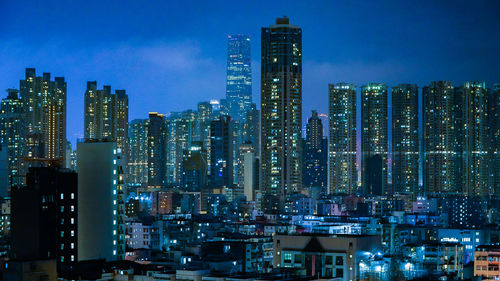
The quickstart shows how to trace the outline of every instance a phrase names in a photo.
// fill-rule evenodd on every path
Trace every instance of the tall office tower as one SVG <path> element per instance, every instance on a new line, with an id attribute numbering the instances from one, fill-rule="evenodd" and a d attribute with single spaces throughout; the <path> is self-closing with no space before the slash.
<path id="1" fill-rule="evenodd" d="M 211 122 L 210 131 L 210 168 L 211 170 L 209 178 L 209 182 L 210 186 L 215 188 L 220 187 L 230 187 L 233 183 L 233 147 L 231 125 L 231 118 L 227 115 L 221 115 L 218 119 Z"/>
<path id="2" fill-rule="evenodd" d="M 96 140 L 85 140 L 87 141 L 77 143 L 78 191 L 78 261 L 101 259 L 109 261 L 120 259 L 119 252 L 120 247 L 119 243 L 120 231 L 118 208 L 119 210 L 118 193 L 120 161 L 119 154 L 115 142 L 104 142 Z"/>
<path id="3" fill-rule="evenodd" d="M 335 84 L 329 84 L 329 193 L 338 193 L 355 194 L 361 192 L 358 189 L 358 166 L 356 158 L 357 147 L 356 134 L 356 85 L 347 83 L 339 83 Z"/>
<path id="4" fill-rule="evenodd" d="M 261 129 L 262 187 L 265 193 L 279 199 L 279 207 L 283 208 L 288 194 L 298 192 L 302 190 L 301 159 L 301 146 L 302 98 L 302 30 L 297 26 L 289 24 L 289 19 L 285 17 L 276 19 L 276 24 L 262 28 L 261 39 Z M 271 202 L 270 206 L 277 206 Z"/>
<path id="5" fill-rule="evenodd" d="M 322 193 L 326 195 L 327 189 L 327 182 L 328 174 L 327 170 L 328 162 L 327 160 L 328 156 L 328 140 L 323 135 L 323 127 L 322 122 L 318 115 L 317 111 L 313 110 L 312 115 L 308 120 L 306 127 L 306 137 L 304 142 L 303 161 L 303 186 L 311 188 L 316 187 L 320 188 Z"/>
<path id="6" fill-rule="evenodd" d="M 2 149 L 7 151 L 8 162 L 9 184 L 10 186 L 14 186 L 24 184 L 25 169 L 25 165 L 23 157 L 25 154 L 26 141 L 25 143 L 25 127 L 22 101 L 19 99 L 17 90 L 9 89 L 7 97 L 3 99 L 0 105 L 0 142 Z"/>
<path id="7" fill-rule="evenodd" d="M 462 172 L 464 193 L 469 196 L 480 195 L 493 195 L 494 191 L 489 178 L 489 161 L 488 156 L 489 144 L 489 129 L 488 106 L 489 92 L 484 82 L 466 82 L 463 86 L 456 89 L 456 94 L 461 101 L 459 102 L 461 113 L 460 135 L 461 141 L 458 142 L 463 144 L 462 151 Z"/>
<path id="8" fill-rule="evenodd" d="M 87 89 L 85 93 L 85 116 L 84 121 L 85 133 L 84 135 L 85 139 L 108 139 L 117 143 L 117 148 L 123 150 L 124 155 L 127 155 L 128 143 L 128 97 L 125 90 L 115 90 L 115 94 L 111 94 L 111 86 L 104 85 L 102 90 L 98 90 L 96 81 L 87 81 Z"/>
<path id="9" fill-rule="evenodd" d="M 385 84 L 371 83 L 361 87 L 362 106 L 361 109 L 361 130 L 362 172 L 362 183 L 363 193 L 368 195 L 380 195 L 387 194 L 388 165 L 387 161 L 388 147 L 388 115 L 387 92 L 387 88 Z"/>
<path id="10" fill-rule="evenodd" d="M 55 77 L 54 81 L 51 81 L 50 73 L 43 73 L 43 77 L 37 77 L 34 68 L 26 68 L 26 79 L 20 81 L 20 95 L 24 109 L 26 121 L 26 135 L 28 147 L 27 156 L 31 158 L 39 158 L 58 159 L 63 165 L 66 149 L 66 83 L 63 77 Z"/>
<path id="11" fill-rule="evenodd" d="M 73 171 L 51 167 L 30 167 L 26 177 L 26 186 L 19 186 L 12 189 L 11 231 L 12 235 L 12 258 L 19 260 L 56 259 L 59 275 L 71 268 L 71 263 L 77 261 L 78 251 L 78 210 L 79 203 L 78 199 L 77 174 Z"/>
<path id="12" fill-rule="evenodd" d="M 424 189 L 426 193 L 433 194 L 451 194 L 461 192 L 461 184 L 459 179 L 460 167 L 459 147 L 458 144 L 459 129 L 457 107 L 458 98 L 451 83 L 446 81 L 435 81 L 428 86 L 422 88 L 423 104 L 423 150 L 424 156 L 423 163 L 424 167 L 423 176 Z"/>
<path id="13" fill-rule="evenodd" d="M 194 192 L 200 192 L 207 187 L 207 166 L 206 149 L 205 151 L 202 141 L 198 142 L 193 142 L 190 148 L 184 151 L 182 166 L 181 186 L 185 191 Z"/>
<path id="14" fill-rule="evenodd" d="M 419 157 L 418 116 L 418 86 L 413 84 L 401 84 L 392 88 L 392 178 L 393 192 L 409 194 L 415 196 L 422 195 L 418 187 Z"/>
<path id="15" fill-rule="evenodd" d="M 128 168 L 128 182 L 135 185 L 148 185 L 148 135 L 149 119 L 135 119 L 130 122 L 129 131 L 129 145 Z"/>
<path id="16" fill-rule="evenodd" d="M 232 120 L 244 123 L 246 120 L 246 112 L 250 109 L 252 101 L 252 84 L 251 61 L 251 51 L 250 36 L 246 35 L 228 35 L 228 42 L 227 74 L 226 85 L 226 98 L 230 116 Z"/>
<path id="17" fill-rule="evenodd" d="M 148 186 L 152 188 L 160 188 L 166 186 L 166 136 L 167 130 L 166 123 L 163 117 L 163 114 L 159 114 L 155 112 L 151 112 L 149 115 L 149 122 L 147 134 L 148 142 Z"/>
<path id="18" fill-rule="evenodd" d="M 498 120 L 500 120 L 500 84 L 495 84 L 493 90 L 491 94 L 490 111 L 490 126 L 492 131 L 491 160 L 491 174 L 493 174 L 493 184 L 496 195 L 500 195 L 500 125 Z"/>

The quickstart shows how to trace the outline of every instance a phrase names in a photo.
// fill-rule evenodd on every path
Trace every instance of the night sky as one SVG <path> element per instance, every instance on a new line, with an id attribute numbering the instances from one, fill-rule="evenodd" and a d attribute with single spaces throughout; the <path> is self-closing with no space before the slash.
<path id="1" fill-rule="evenodd" d="M 225 72 L 228 34 L 244 33 L 252 36 L 253 78 L 254 101 L 259 103 L 260 89 L 260 28 L 274 23 L 276 17 L 287 15 L 292 23 L 303 28 L 303 118 L 309 117 L 311 108 L 327 113 L 328 83 L 345 81 L 360 84 L 368 82 L 386 82 L 390 87 L 398 83 L 412 82 L 422 86 L 433 80 L 449 80 L 458 85 L 467 80 L 485 80 L 490 87 L 493 83 L 500 83 L 500 1 L 289 1 L 176 1 L 156 0 L 114 1 L 98 0 L 28 1 L 0 0 L 0 89 L 18 88 L 26 67 L 35 67 L 38 73 L 51 72 L 53 76 L 65 76 L 68 83 L 68 138 L 74 143 L 75 139 L 83 136 L 83 99 L 87 80 L 97 80 L 99 89 L 103 84 L 111 85 L 113 89 L 126 89 L 130 100 L 130 119 L 145 118 L 150 110 L 164 113 L 194 108 L 198 102 L 223 98 L 225 94 Z"/>

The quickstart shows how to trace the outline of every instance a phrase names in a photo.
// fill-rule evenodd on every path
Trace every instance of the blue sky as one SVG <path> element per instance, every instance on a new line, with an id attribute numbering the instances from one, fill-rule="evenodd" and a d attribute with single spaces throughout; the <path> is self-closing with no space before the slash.
<path id="1" fill-rule="evenodd" d="M 423 86 L 434 80 L 450 80 L 458 85 L 467 80 L 485 80 L 489 85 L 500 82 L 500 1 L 325 1 L 177 1 L 157 0 L 135 1 L 78 0 L 64 1 L 25 1 L 1 0 L 0 6 L 0 88 L 18 88 L 26 67 L 36 67 L 38 73 L 51 72 L 53 76 L 65 76 L 68 83 L 68 137 L 72 142 L 83 135 L 83 97 L 87 80 L 97 80 L 99 88 L 108 83 L 114 89 L 127 89 L 130 101 L 130 119 L 147 117 L 149 111 L 168 112 L 194 108 L 199 101 L 224 98 L 225 92 L 225 71 L 228 34 L 243 33 L 251 35 L 252 41 L 254 102 L 259 102 L 260 88 L 260 28 L 272 24 L 277 16 L 287 15 L 293 23 L 303 28 L 303 105 L 304 119 L 309 116 L 311 108 L 326 113 L 328 83 L 344 81 L 359 84 L 370 82 L 384 82 L 391 86 L 400 83 L 411 82 Z"/>

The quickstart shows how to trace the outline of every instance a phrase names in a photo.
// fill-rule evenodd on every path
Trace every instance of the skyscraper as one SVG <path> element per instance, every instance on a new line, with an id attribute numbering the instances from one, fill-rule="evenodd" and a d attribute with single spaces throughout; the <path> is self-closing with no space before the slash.
<path id="1" fill-rule="evenodd" d="M 154 112 L 149 113 L 148 138 L 148 186 L 154 188 L 160 188 L 166 186 L 166 140 L 167 126 L 162 114 Z"/>
<path id="2" fill-rule="evenodd" d="M 231 124 L 231 118 L 227 115 L 221 115 L 218 119 L 211 122 L 210 129 L 210 168 L 211 170 L 209 179 L 211 187 L 217 188 L 218 187 L 231 187 L 233 183 L 233 146 Z"/>
<path id="3" fill-rule="evenodd" d="M 250 108 L 252 101 L 251 51 L 250 36 L 239 34 L 237 35 L 228 35 L 228 42 L 227 74 L 226 87 L 226 98 L 230 116 L 232 120 L 239 121 L 244 124 L 246 120 L 246 113 Z"/>
<path id="4" fill-rule="evenodd" d="M 500 84 L 495 84 L 492 93 L 490 105 L 490 126 L 492 131 L 491 164 L 491 168 L 493 176 L 493 184 L 496 195 L 500 194 L 500 125 L 498 121 L 500 118 Z"/>
<path id="5" fill-rule="evenodd" d="M 112 261 L 120 258 L 120 248 L 125 245 L 120 245 L 119 237 L 124 234 L 119 222 L 119 207 L 118 196 L 120 181 L 120 163 L 119 153 L 114 142 L 103 142 L 95 140 L 85 140 L 87 141 L 77 143 L 78 193 L 78 261 L 101 259 Z"/>
<path id="6" fill-rule="evenodd" d="M 324 195 L 327 191 L 327 177 L 328 140 L 323 135 L 323 127 L 322 122 L 318 115 L 317 111 L 313 110 L 306 126 L 306 137 L 304 142 L 303 161 L 303 186 L 311 188 L 314 187 L 319 187 Z"/>
<path id="7" fill-rule="evenodd" d="M 362 108 L 361 106 L 361 145 L 362 157 L 361 161 L 362 165 L 362 186 L 364 194 L 376 195 L 380 195 L 388 193 L 387 187 L 388 171 L 387 155 L 388 153 L 388 123 L 387 86 L 384 84 L 374 83 L 370 83 L 361 87 Z"/>
<path id="8" fill-rule="evenodd" d="M 358 187 L 358 170 L 356 156 L 356 99 L 356 85 L 347 83 L 329 84 L 329 189 L 330 193 L 345 193 L 350 194 L 359 193 Z"/>
<path id="9" fill-rule="evenodd" d="M 9 180 L 10 186 L 24 184 L 25 168 L 24 158 L 26 145 L 25 138 L 25 126 L 22 101 L 19 99 L 17 90 L 9 89 L 8 92 L 8 96 L 2 100 L 0 107 L 0 143 L 3 149 L 7 149 Z"/>
<path id="10" fill-rule="evenodd" d="M 413 84 L 401 84 L 392 88 L 392 159 L 392 183 L 394 192 L 403 193 L 417 196 L 422 195 L 418 188 L 418 175 L 419 169 L 418 165 L 419 155 L 418 124 L 418 86 Z"/>
<path id="11" fill-rule="evenodd" d="M 284 208 L 284 203 L 288 194 L 300 191 L 302 187 L 301 162 L 301 144 L 302 100 L 302 30 L 297 26 L 289 24 L 289 19 L 285 17 L 277 19 L 275 24 L 268 27 L 262 28 L 261 37 L 261 122 L 262 188 L 266 194 L 279 198 L 280 208 Z"/>
<path id="12" fill-rule="evenodd" d="M 423 150 L 424 156 L 423 163 L 424 167 L 423 176 L 425 192 L 432 194 L 443 193 L 457 193 L 461 191 L 460 177 L 459 137 L 460 130 L 458 108 L 458 98 L 451 83 L 447 81 L 434 81 L 429 86 L 422 88 L 423 104 Z"/>
<path id="13" fill-rule="evenodd" d="M 51 81 L 50 73 L 43 73 L 43 76 L 37 78 L 35 68 L 26 68 L 26 78 L 20 81 L 20 96 L 23 104 L 26 121 L 26 135 L 28 146 L 27 156 L 31 158 L 41 158 L 56 159 L 63 163 L 66 151 L 66 83 L 64 77 L 55 77 L 54 81 Z"/>
<path id="14" fill-rule="evenodd" d="M 148 185 L 148 133 L 149 119 L 135 119 L 130 122 L 129 133 L 129 145 L 128 168 L 128 182 L 139 185 Z"/>
<path id="15" fill-rule="evenodd" d="M 461 101 L 460 103 L 461 117 L 460 129 L 462 133 L 459 136 L 463 139 L 458 142 L 463 144 L 462 163 L 463 170 L 462 172 L 464 193 L 470 196 L 479 195 L 493 195 L 494 191 L 489 178 L 489 166 L 490 162 L 488 158 L 489 142 L 489 129 L 488 106 L 489 92 L 484 82 L 466 82 L 463 86 L 458 88 L 456 94 Z"/>
<path id="16" fill-rule="evenodd" d="M 85 133 L 84 135 L 86 139 L 107 139 L 117 142 L 117 148 L 123 150 L 124 155 L 127 155 L 128 143 L 128 97 L 125 90 L 115 90 L 115 94 L 111 94 L 111 86 L 104 85 L 102 90 L 98 90 L 96 81 L 87 81 L 87 89 L 85 93 L 85 116 L 84 120 Z"/>

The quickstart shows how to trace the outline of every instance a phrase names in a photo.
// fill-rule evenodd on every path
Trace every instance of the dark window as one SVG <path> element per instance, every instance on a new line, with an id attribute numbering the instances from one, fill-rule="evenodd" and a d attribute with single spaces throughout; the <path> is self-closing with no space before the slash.
<path id="1" fill-rule="evenodd" d="M 336 265 L 343 265 L 343 257 L 341 256 L 337 256 L 336 259 Z"/>
<path id="2" fill-rule="evenodd" d="M 343 269 L 341 268 L 337 268 L 336 271 L 336 276 L 334 277 L 343 277 Z"/>
<path id="3" fill-rule="evenodd" d="M 325 264 L 328 265 L 332 265 L 333 263 L 333 257 L 328 255 L 326 257 Z"/>

